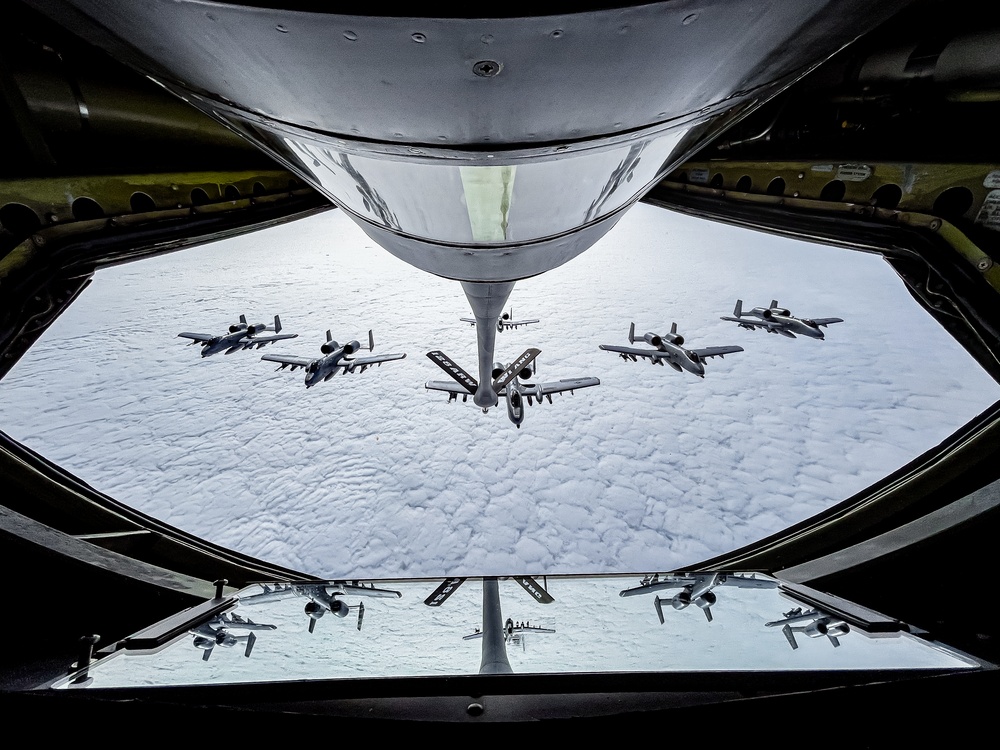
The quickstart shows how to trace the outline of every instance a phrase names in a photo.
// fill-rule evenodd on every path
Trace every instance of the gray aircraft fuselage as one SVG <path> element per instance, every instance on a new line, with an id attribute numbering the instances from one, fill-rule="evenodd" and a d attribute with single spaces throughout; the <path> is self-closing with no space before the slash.
<path id="1" fill-rule="evenodd" d="M 698 355 L 682 347 L 683 338 L 677 336 L 674 341 L 669 341 L 670 333 L 662 337 L 652 333 L 646 333 L 643 338 L 659 351 L 671 355 L 665 359 L 668 364 L 678 371 L 686 370 L 704 379 L 705 373 L 705 366 Z"/>
<path id="2" fill-rule="evenodd" d="M 784 335 L 788 332 L 822 340 L 826 337 L 817 324 L 808 319 L 802 319 L 791 315 L 789 311 L 779 308 L 768 308 L 756 307 L 743 315 L 752 315 L 760 319 L 781 324 L 782 328 L 775 329 L 775 332 Z"/>
<path id="3" fill-rule="evenodd" d="M 201 357 L 207 357 L 223 351 L 227 354 L 246 348 L 248 344 L 252 344 L 254 331 L 264 331 L 267 327 L 263 324 L 259 324 L 215 337 L 202 348 Z"/>
<path id="4" fill-rule="evenodd" d="M 322 381 L 331 379 L 336 372 L 337 367 L 343 366 L 345 361 L 350 361 L 346 356 L 359 350 L 361 346 L 359 341 L 355 340 L 341 346 L 337 346 L 337 342 L 330 342 L 332 351 L 325 356 L 312 362 L 306 367 L 305 384 L 307 389 Z M 324 345 L 325 352 L 328 345 Z"/>

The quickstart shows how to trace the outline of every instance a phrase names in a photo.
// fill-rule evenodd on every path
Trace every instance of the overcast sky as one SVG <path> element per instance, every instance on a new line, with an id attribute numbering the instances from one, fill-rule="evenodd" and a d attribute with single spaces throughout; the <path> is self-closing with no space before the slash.
<path id="1" fill-rule="evenodd" d="M 639 204 L 596 246 L 560 269 L 517 284 L 510 300 L 516 317 L 541 318 L 541 324 L 498 335 L 498 356 L 507 362 L 529 346 L 539 347 L 539 381 L 595 375 L 603 384 L 529 409 L 521 430 L 514 429 L 502 407 L 486 413 L 422 386 L 444 375 L 424 354 L 438 347 L 475 373 L 475 330 L 457 319 L 470 313 L 460 285 L 415 270 L 379 249 L 339 210 L 254 234 L 100 272 L 93 283 L 0 384 L 0 428 L 120 501 L 213 541 L 305 572 L 331 577 L 384 577 L 465 574 L 621 572 L 677 569 L 762 538 L 847 498 L 943 439 L 999 397 L 997 385 L 910 297 L 898 278 L 880 257 L 757 234 Z M 316 357 L 328 327 L 339 342 L 375 334 L 376 353 L 406 352 L 407 359 L 304 389 L 302 372 L 277 371 L 254 350 L 204 359 L 177 332 L 222 333 L 243 312 L 251 322 L 270 322 L 276 312 L 298 338 L 268 346 L 266 353 Z M 631 320 L 639 331 L 666 332 L 674 320 L 691 347 L 739 344 L 747 351 L 710 362 L 705 380 L 667 368 L 623 361 L 597 345 L 626 343 Z M 827 340 L 788 339 L 724 322 L 739 296 L 748 308 L 777 299 L 797 316 L 845 318 L 827 329 Z"/>

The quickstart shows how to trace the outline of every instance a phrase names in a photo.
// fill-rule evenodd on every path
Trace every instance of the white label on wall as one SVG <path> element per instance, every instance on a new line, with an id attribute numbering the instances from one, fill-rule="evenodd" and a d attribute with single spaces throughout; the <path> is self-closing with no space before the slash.
<path id="1" fill-rule="evenodd" d="M 872 172 L 871 168 L 866 165 L 859 165 L 845 164 L 838 166 L 837 173 L 837 179 L 847 182 L 860 182 L 866 180 L 871 176 Z"/>
<path id="2" fill-rule="evenodd" d="M 709 180 L 709 169 L 694 169 L 689 172 L 689 181 L 692 183 L 707 184 Z"/>
<path id="3" fill-rule="evenodd" d="M 980 210 L 975 220 L 980 225 L 993 229 L 1000 230 L 1000 190 L 993 190 L 988 193 Z"/>

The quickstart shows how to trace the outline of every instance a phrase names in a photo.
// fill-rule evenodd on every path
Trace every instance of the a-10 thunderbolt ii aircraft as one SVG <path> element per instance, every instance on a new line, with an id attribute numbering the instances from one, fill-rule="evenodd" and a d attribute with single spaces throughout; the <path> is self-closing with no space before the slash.
<path id="1" fill-rule="evenodd" d="M 203 650 L 202 661 L 208 661 L 215 647 L 219 646 L 229 648 L 241 642 L 245 644 L 244 657 L 250 657 L 257 637 L 253 631 L 275 630 L 277 625 L 256 623 L 248 618 L 244 618 L 237 614 L 222 613 L 188 631 L 195 637 L 192 645 L 196 648 Z M 244 634 L 238 635 L 232 634 L 234 630 L 248 631 Z"/>
<path id="2" fill-rule="evenodd" d="M 261 360 L 280 363 L 279 370 L 288 367 L 293 371 L 298 368 L 304 368 L 306 372 L 305 384 L 308 389 L 320 381 L 330 380 L 340 369 L 344 375 L 356 371 L 363 372 L 374 364 L 380 366 L 382 362 L 405 359 L 406 353 L 390 354 L 351 358 L 350 355 L 364 348 L 359 341 L 354 340 L 342 345 L 333 339 L 330 329 L 326 333 L 326 341 L 321 347 L 321 351 L 325 356 L 318 359 L 312 359 L 283 355 L 264 355 Z M 374 347 L 373 332 L 369 330 L 369 343 L 368 350 L 372 351 Z"/>
<path id="3" fill-rule="evenodd" d="M 717 603 L 717 596 L 712 590 L 719 586 L 731 586 L 739 588 L 768 589 L 776 588 L 778 584 L 774 579 L 744 575 L 726 574 L 717 573 L 677 573 L 665 574 L 662 578 L 657 574 L 643 578 L 639 586 L 620 591 L 620 597 L 629 597 L 673 589 L 682 589 L 671 598 L 654 597 L 654 606 L 660 625 L 664 624 L 663 603 L 668 603 L 676 610 L 682 610 L 693 604 L 704 612 L 709 623 L 713 621 L 711 607 Z"/>
<path id="4" fill-rule="evenodd" d="M 263 323 L 248 325 L 245 315 L 240 315 L 239 322 L 230 326 L 228 333 L 215 336 L 211 334 L 184 332 L 179 333 L 178 337 L 192 339 L 191 346 L 199 342 L 202 347 L 201 356 L 206 357 L 224 351 L 227 355 L 239 350 L 248 349 L 254 347 L 260 348 L 269 343 L 280 340 L 295 338 L 299 334 L 281 334 L 281 324 L 278 314 L 274 318 L 274 325 L 270 326 Z M 274 331 L 275 335 L 267 336 L 258 335 L 269 331 Z"/>
<path id="5" fill-rule="evenodd" d="M 794 633 L 801 632 L 811 638 L 827 637 L 835 649 L 840 646 L 839 638 L 849 633 L 850 629 L 849 625 L 838 617 L 815 609 L 805 611 L 798 607 L 784 613 L 783 619 L 765 623 L 766 627 L 782 627 L 782 632 L 793 651 L 798 648 Z"/>
<path id="6" fill-rule="evenodd" d="M 639 340 L 635 335 L 635 323 L 630 323 L 629 342 L 644 341 L 655 348 L 643 349 L 612 345 L 599 345 L 600 349 L 616 353 L 624 360 L 637 361 L 638 357 L 649 358 L 652 364 L 666 364 L 678 371 L 686 370 L 703 378 L 705 374 L 705 359 L 716 356 L 721 358 L 725 355 L 744 351 L 742 347 L 733 346 L 710 347 L 699 349 L 687 349 L 683 347 L 685 339 L 677 333 L 677 324 L 674 322 L 669 333 L 662 336 L 647 331 Z"/>
<path id="7" fill-rule="evenodd" d="M 497 395 L 506 399 L 509 419 L 518 429 L 523 421 L 525 401 L 530 405 L 536 400 L 540 405 L 545 397 L 552 404 L 551 394 L 600 385 L 600 379 L 592 377 L 565 379 L 559 381 L 538 383 L 521 383 L 517 379 L 527 380 L 533 376 L 538 368 L 532 369 L 531 364 L 541 351 L 535 348 L 530 348 L 506 367 L 500 362 L 495 363 L 492 372 L 492 387 Z M 438 381 L 429 381 L 424 385 L 427 389 L 449 392 L 449 401 L 457 400 L 459 394 L 465 402 L 470 395 L 475 395 L 479 386 L 476 380 L 441 351 L 427 352 L 428 357 L 449 374 L 456 382 Z M 483 407 L 484 414 L 488 411 L 488 407 Z"/>
<path id="8" fill-rule="evenodd" d="M 508 312 L 503 312 L 499 317 L 496 325 L 498 333 L 511 329 L 517 329 L 518 327 L 538 323 L 539 319 L 517 320 L 513 319 L 513 313 L 512 309 Z M 477 325 L 475 318 L 461 318 L 460 321 L 469 323 L 473 326 Z"/>
<path id="9" fill-rule="evenodd" d="M 778 307 L 778 300 L 772 300 L 768 308 L 757 307 L 747 312 L 742 311 L 742 300 L 738 299 L 734 310 L 734 317 L 726 316 L 721 317 L 722 320 L 737 322 L 740 327 L 752 330 L 759 328 L 791 338 L 796 338 L 796 334 L 822 340 L 826 337 L 819 327 L 825 327 L 833 323 L 843 322 L 842 318 L 799 318 L 791 315 L 788 309 Z"/>
<path id="10" fill-rule="evenodd" d="M 376 588 L 374 584 L 366 584 L 360 581 L 335 580 L 327 582 L 275 584 L 271 586 L 260 584 L 262 592 L 241 597 L 241 603 L 249 604 L 270 602 L 298 596 L 308 598 L 309 602 L 304 606 L 304 612 L 309 618 L 308 632 L 313 634 L 316 622 L 328 612 L 339 618 L 346 618 L 351 611 L 358 611 L 357 630 L 361 631 L 364 619 L 365 607 L 360 601 L 357 605 L 349 605 L 344 598 L 350 596 L 399 599 L 403 594 L 395 590 Z"/>

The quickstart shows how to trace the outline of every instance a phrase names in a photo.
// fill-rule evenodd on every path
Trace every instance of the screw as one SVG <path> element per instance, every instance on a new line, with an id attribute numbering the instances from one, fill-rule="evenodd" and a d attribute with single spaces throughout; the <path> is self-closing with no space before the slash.
<path id="1" fill-rule="evenodd" d="M 481 77 L 493 77 L 499 74 L 502 68 L 502 64 L 498 62 L 489 60 L 485 60 L 476 63 L 473 67 L 474 74 Z"/>
<path id="2" fill-rule="evenodd" d="M 993 266 L 993 261 L 989 258 L 981 258 L 977 264 L 977 268 L 981 271 L 985 271 L 989 269 Z"/>
<path id="3" fill-rule="evenodd" d="M 411 38 L 414 42 L 418 43 L 422 43 L 426 41 L 426 36 L 422 33 L 417 32 L 412 34 L 411 33 Z"/>
<path id="4" fill-rule="evenodd" d="M 467 709 L 467 713 L 471 716 L 476 717 L 481 716 L 484 712 L 484 707 L 481 703 L 473 702 L 468 705 Z"/>
<path id="5" fill-rule="evenodd" d="M 227 579 L 219 579 L 214 582 L 214 584 L 216 587 L 216 592 L 215 599 L 222 599 L 224 586 L 229 583 Z"/>

